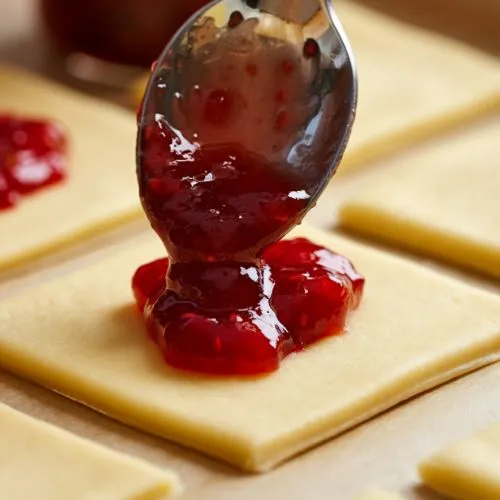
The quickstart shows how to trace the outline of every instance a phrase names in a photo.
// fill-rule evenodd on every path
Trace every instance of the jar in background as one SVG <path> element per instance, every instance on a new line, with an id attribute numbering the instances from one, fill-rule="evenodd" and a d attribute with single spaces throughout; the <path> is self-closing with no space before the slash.
<path id="1" fill-rule="evenodd" d="M 210 0 L 40 0 L 41 16 L 51 40 L 55 43 L 56 47 L 66 55 L 77 55 L 86 56 L 97 61 L 129 66 L 149 67 L 159 55 L 168 41 L 186 20 L 199 9 L 207 4 Z"/>

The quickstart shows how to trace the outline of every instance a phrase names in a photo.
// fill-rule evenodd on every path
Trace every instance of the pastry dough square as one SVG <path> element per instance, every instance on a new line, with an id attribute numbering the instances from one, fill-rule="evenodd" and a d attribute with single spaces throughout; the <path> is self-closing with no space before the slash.
<path id="1" fill-rule="evenodd" d="M 359 81 L 359 100 L 356 120 L 346 154 L 339 173 L 407 147 L 485 114 L 500 110 L 500 62 L 496 59 L 457 41 L 396 20 L 350 1 L 337 0 L 335 8 L 351 42 L 358 65 Z"/>
<path id="2" fill-rule="evenodd" d="M 466 131 L 429 146 L 417 153 L 395 159 L 375 176 L 371 178 L 352 195 L 347 198 L 340 211 L 340 225 L 348 229 L 457 264 L 500 279 L 500 170 L 499 166 L 500 150 L 500 117 L 486 124 Z"/>
<path id="3" fill-rule="evenodd" d="M 45 188 L 37 193 L 24 197 L 14 209 L 0 211 L 0 271 L 27 261 L 100 232 L 141 215 L 135 171 L 135 146 L 136 127 L 134 114 L 115 106 L 83 95 L 13 67 L 0 66 L 0 109 L 2 113 L 9 113 L 30 117 L 56 119 L 66 128 L 69 141 L 68 179 L 57 185 Z"/>
<path id="4" fill-rule="evenodd" d="M 421 476 L 424 482 L 437 491 L 458 500 L 500 500 L 500 421 L 485 430 L 474 435 L 443 450 L 421 463 L 419 468 Z"/>
<path id="5" fill-rule="evenodd" d="M 159 469 L 139 460 L 108 449 L 45 423 L 35 420 L 0 403 L 0 498 L 7 500 L 93 500 L 164 500 L 177 496 L 180 490 L 179 481 L 173 473 Z"/>
<path id="6" fill-rule="evenodd" d="M 260 378 L 214 378 L 183 373 L 165 366 L 156 347 L 147 337 L 139 314 L 134 307 L 129 281 L 137 266 L 163 254 L 162 245 L 151 235 L 149 240 L 88 268 L 49 283 L 22 296 L 3 302 L 0 308 L 0 363 L 2 367 L 60 392 L 104 413 L 149 432 L 199 450 L 250 471 L 266 471 L 280 462 L 369 418 L 414 395 L 500 358 L 500 298 L 398 258 L 343 238 L 307 228 L 295 232 L 348 256 L 367 279 L 364 301 L 349 321 L 348 334 L 325 340 L 300 353 L 288 357 L 277 372 Z"/>

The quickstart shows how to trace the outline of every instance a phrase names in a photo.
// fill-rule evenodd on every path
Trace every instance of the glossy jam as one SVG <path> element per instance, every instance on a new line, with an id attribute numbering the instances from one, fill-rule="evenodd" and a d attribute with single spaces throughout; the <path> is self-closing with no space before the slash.
<path id="1" fill-rule="evenodd" d="M 148 67 L 152 61 L 158 57 L 165 45 L 173 35 L 190 16 L 210 1 L 208 0 L 40 0 L 42 16 L 50 34 L 60 48 L 74 52 L 82 52 L 100 59 L 117 63 Z"/>
<path id="2" fill-rule="evenodd" d="M 158 71 L 156 101 L 145 103 L 144 122 L 141 127 L 138 176 L 141 201 L 152 226 L 165 245 L 170 261 L 164 259 L 142 266 L 133 278 L 133 290 L 151 338 L 155 341 L 169 365 L 182 369 L 213 374 L 236 375 L 262 374 L 276 370 L 284 357 L 324 337 L 341 333 L 351 310 L 359 305 L 364 281 L 347 259 L 304 239 L 279 241 L 304 216 L 317 189 L 316 165 L 293 163 L 300 155 L 292 153 L 297 133 L 308 121 L 318 101 L 308 90 L 318 48 L 317 43 L 309 39 L 298 56 L 290 47 L 281 45 L 274 51 L 219 54 L 203 65 L 185 68 L 177 84 L 179 91 L 168 95 L 169 86 Z M 248 27 L 240 13 L 233 13 L 228 30 L 231 34 Z M 171 111 L 170 122 L 158 111 L 165 108 L 165 101 Z"/>
<path id="3" fill-rule="evenodd" d="M 227 261 L 254 262 L 263 248 L 280 237 L 301 218 L 306 208 L 309 196 L 302 188 L 300 179 L 280 172 L 281 165 L 271 166 L 260 157 L 236 145 L 193 147 L 186 151 L 180 140 L 165 129 L 160 122 L 151 124 L 151 128 L 146 130 L 147 142 L 139 177 L 141 200 L 153 227 L 167 247 L 171 258 L 177 261 L 200 261 L 213 262 Z M 207 121 L 212 123 L 219 120 L 225 109 L 213 111 L 209 96 L 206 105 L 211 111 Z"/>
<path id="4" fill-rule="evenodd" d="M 133 278 L 133 288 L 138 307 L 144 315 L 150 337 L 158 344 L 167 363 L 178 368 L 214 374 L 257 374 L 275 371 L 285 356 L 325 337 L 342 333 L 349 313 L 358 306 L 362 296 L 364 281 L 347 259 L 305 239 L 282 240 L 271 245 L 265 250 L 261 267 L 232 263 L 207 265 L 190 263 L 178 269 L 171 268 L 169 276 L 171 288 L 165 292 L 167 258 L 160 259 L 140 267 Z M 190 293 L 188 298 L 183 294 L 188 286 L 198 293 Z"/>
<path id="5" fill-rule="evenodd" d="M 59 182 L 65 178 L 67 140 L 63 130 L 59 125 L 53 122 L 23 119 L 9 115 L 0 115 L 0 210 L 11 208 L 16 205 L 22 196 L 29 194 L 42 188 Z"/>

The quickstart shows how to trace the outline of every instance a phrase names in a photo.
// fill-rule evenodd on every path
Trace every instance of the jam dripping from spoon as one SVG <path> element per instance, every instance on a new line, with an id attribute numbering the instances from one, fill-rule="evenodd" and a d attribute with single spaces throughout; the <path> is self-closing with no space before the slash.
<path id="1" fill-rule="evenodd" d="M 306 40 L 300 57 L 283 46 L 258 57 L 252 53 L 213 57 L 200 76 L 198 64 L 184 69 L 182 85 L 168 96 L 171 117 L 157 111 L 166 100 L 161 74 L 153 84 L 157 86 L 156 99 L 146 101 L 139 133 L 138 178 L 142 205 L 153 228 L 163 242 L 169 256 L 141 266 L 133 277 L 132 288 L 150 337 L 158 346 L 167 364 L 180 369 L 216 375 L 256 375 L 275 371 L 284 357 L 326 337 L 341 334 L 350 313 L 361 301 L 364 279 L 346 258 L 303 238 L 280 240 L 290 229 L 301 221 L 308 209 L 316 187 L 301 169 L 301 164 L 289 164 L 290 147 L 298 130 L 306 123 L 315 104 L 315 96 L 309 96 L 306 90 L 310 84 L 301 57 L 308 63 L 320 55 L 315 40 Z M 235 32 L 246 27 L 240 15 L 233 13 L 228 31 Z"/>

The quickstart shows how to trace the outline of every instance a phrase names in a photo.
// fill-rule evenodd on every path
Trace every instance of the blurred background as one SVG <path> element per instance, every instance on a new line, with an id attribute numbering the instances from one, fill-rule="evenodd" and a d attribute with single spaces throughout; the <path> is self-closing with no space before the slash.
<path id="1" fill-rule="evenodd" d="M 13 62 L 42 72 L 83 90 L 134 107 L 135 103 L 129 91 L 145 72 L 139 68 L 147 68 L 168 38 L 187 17 L 206 2 L 205 0 L 0 0 L 0 60 Z M 500 56 L 500 0 L 351 0 L 366 5 L 392 16 L 466 42 L 496 56 Z M 89 84 L 89 80 L 107 82 L 105 86 Z M 119 65 L 100 65 L 99 58 Z"/>
<path id="2" fill-rule="evenodd" d="M 469 43 L 500 57 L 500 0 L 359 0 L 358 2 L 400 19 Z"/>

